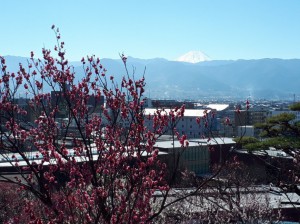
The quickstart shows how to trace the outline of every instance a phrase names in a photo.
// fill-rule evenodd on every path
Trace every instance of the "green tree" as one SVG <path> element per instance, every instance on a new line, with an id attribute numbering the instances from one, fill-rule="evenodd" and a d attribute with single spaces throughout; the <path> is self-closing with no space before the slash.
<path id="1" fill-rule="evenodd" d="M 252 143 L 256 143 L 260 141 L 257 138 L 248 136 L 242 136 L 244 137 L 240 137 L 234 138 L 235 143 L 236 142 L 242 147 L 246 145 Z"/>
<path id="2" fill-rule="evenodd" d="M 300 111 L 300 102 L 298 102 L 293 104 L 290 106 L 290 108 L 291 110 L 296 111 Z"/>
<path id="3" fill-rule="evenodd" d="M 248 150 L 263 149 L 268 149 L 269 147 L 273 147 L 278 150 L 281 149 L 289 155 L 289 159 L 292 158 L 289 168 L 286 168 L 285 165 L 277 163 L 278 169 L 283 173 L 286 171 L 290 180 L 286 181 L 279 180 L 279 187 L 281 187 L 284 192 L 294 192 L 300 196 L 300 190 L 298 186 L 299 185 L 300 169 L 300 122 L 295 121 L 296 115 L 291 113 L 283 113 L 278 115 L 268 118 L 265 123 L 256 124 L 255 127 L 261 129 L 261 135 L 264 139 L 260 142 L 247 145 L 246 147 Z M 300 110 L 300 103 L 296 103 L 291 106 L 291 110 L 297 111 Z M 290 203 L 293 204 L 293 202 Z"/>
<path id="4" fill-rule="evenodd" d="M 261 136 L 264 137 L 278 137 L 282 136 L 287 137 L 299 137 L 300 135 L 300 126 L 299 122 L 294 122 L 292 121 L 296 118 L 295 114 L 287 113 L 284 113 L 268 118 L 266 122 L 264 123 L 260 123 L 255 125 L 255 127 L 261 129 Z"/>

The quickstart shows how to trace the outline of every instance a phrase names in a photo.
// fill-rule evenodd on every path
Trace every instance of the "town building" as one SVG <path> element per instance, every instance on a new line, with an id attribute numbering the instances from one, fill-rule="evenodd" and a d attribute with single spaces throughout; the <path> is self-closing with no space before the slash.
<path id="1" fill-rule="evenodd" d="M 165 127 L 164 134 L 168 134 L 170 135 L 174 134 L 172 126 L 174 126 L 179 135 L 186 135 L 189 139 L 192 138 L 209 137 L 212 132 L 217 130 L 217 119 L 213 114 L 211 110 L 191 109 L 185 109 L 183 117 L 180 117 L 176 119 L 174 124 L 169 123 L 169 127 Z M 147 108 L 143 111 L 146 119 L 144 119 L 145 125 L 149 130 L 153 130 L 153 118 L 157 110 L 152 108 Z M 165 109 L 161 112 L 165 115 L 169 116 L 171 109 Z"/>

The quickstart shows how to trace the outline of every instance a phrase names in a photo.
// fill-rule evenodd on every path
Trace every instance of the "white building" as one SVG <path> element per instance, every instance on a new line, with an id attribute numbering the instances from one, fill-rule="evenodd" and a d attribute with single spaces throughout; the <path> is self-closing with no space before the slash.
<path id="1" fill-rule="evenodd" d="M 176 128 L 177 132 L 181 135 L 185 135 L 189 138 L 197 138 L 205 136 L 208 136 L 210 132 L 215 130 L 217 125 L 216 120 L 216 118 L 212 115 L 212 111 L 210 110 L 192 109 L 185 109 L 184 116 L 176 120 Z M 150 119 L 145 119 L 145 125 L 150 131 L 153 127 L 153 123 L 152 119 L 157 109 L 147 108 L 145 110 L 145 116 L 146 118 L 150 116 Z M 164 109 L 164 113 L 168 115 L 170 114 L 170 110 L 168 109 Z M 172 130 L 170 129 L 168 130 L 164 130 L 167 132 L 163 134 L 172 134 Z M 197 118 L 199 122 L 199 118 L 200 119 L 200 123 L 197 122 Z"/>

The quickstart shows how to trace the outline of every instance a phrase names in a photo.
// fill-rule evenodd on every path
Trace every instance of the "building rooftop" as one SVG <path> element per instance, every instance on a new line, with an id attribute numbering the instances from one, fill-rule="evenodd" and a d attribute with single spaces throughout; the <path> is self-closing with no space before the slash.
<path id="1" fill-rule="evenodd" d="M 222 111 L 228 108 L 229 106 L 229 104 L 208 104 L 207 107 L 213 109 L 217 110 L 218 111 Z"/>
<path id="2" fill-rule="evenodd" d="M 253 151 L 250 153 L 259 156 L 267 156 L 279 158 L 292 159 L 293 159 L 293 157 L 289 155 L 282 150 L 276 149 L 277 150 L 271 149 L 267 150 L 261 150 Z M 249 151 L 248 151 L 244 149 L 240 149 L 235 151 L 238 153 L 243 154 L 249 154 Z"/>
<path id="3" fill-rule="evenodd" d="M 210 112 L 210 110 L 198 109 L 185 109 L 184 114 L 185 117 L 201 117 L 203 116 L 205 111 Z M 157 110 L 158 109 L 149 108 L 145 108 L 145 115 L 154 115 L 154 114 Z M 170 110 L 171 109 L 164 109 L 165 113 L 169 114 Z"/>
<path id="4" fill-rule="evenodd" d="M 235 144 L 236 143 L 232 138 L 228 138 L 224 137 L 226 138 L 219 138 L 205 139 L 201 138 L 197 139 L 193 139 L 189 141 L 189 147 L 198 146 L 217 145 L 231 144 Z M 175 140 L 173 144 L 173 141 L 171 140 L 167 140 L 169 141 L 160 141 L 155 144 L 155 147 L 162 148 L 173 148 L 171 147 L 180 148 L 181 146 L 179 140 Z"/>

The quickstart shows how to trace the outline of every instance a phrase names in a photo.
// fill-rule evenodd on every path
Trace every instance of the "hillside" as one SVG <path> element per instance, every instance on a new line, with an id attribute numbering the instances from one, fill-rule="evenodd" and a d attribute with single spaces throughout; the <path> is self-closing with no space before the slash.
<path id="1" fill-rule="evenodd" d="M 174 61 L 158 58 L 145 60 L 128 57 L 128 68 L 130 72 L 135 71 L 135 77 L 141 77 L 145 73 L 146 80 L 147 84 L 146 89 L 146 95 L 155 98 L 200 99 L 203 97 L 235 97 L 244 98 L 250 96 L 256 98 L 269 98 L 267 99 L 288 98 L 294 94 L 300 95 L 299 84 L 300 86 L 300 59 L 289 59 L 291 60 L 275 59 L 244 60 L 228 61 L 206 61 L 198 63 L 190 63 Z M 114 75 L 118 81 L 125 74 L 125 70 L 121 60 L 102 59 L 101 62 L 108 71 L 107 75 Z M 17 71 L 19 62 L 27 63 L 26 58 L 11 56 L 6 56 L 7 64 L 10 71 Z M 82 75 L 82 67 L 79 62 L 72 62 L 77 73 L 76 77 L 80 79 Z"/>

